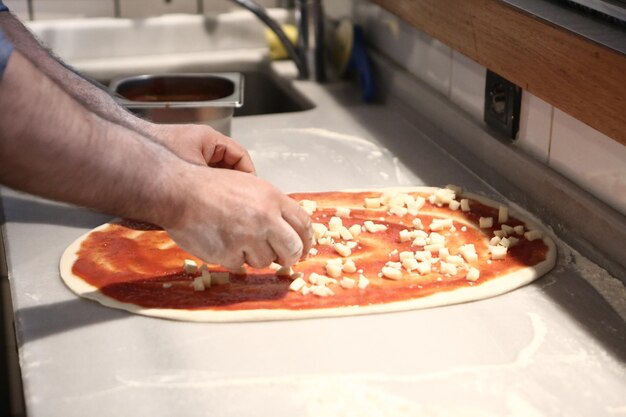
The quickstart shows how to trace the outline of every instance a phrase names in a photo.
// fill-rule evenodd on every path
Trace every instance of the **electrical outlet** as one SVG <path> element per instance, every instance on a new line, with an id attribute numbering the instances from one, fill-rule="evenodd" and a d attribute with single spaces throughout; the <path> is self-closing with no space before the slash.
<path id="1" fill-rule="evenodd" d="M 488 125 L 512 140 L 516 137 L 519 127 L 521 100 L 521 96 L 522 92 L 521 88 L 495 73 L 487 69 L 485 91 L 484 120 Z"/>

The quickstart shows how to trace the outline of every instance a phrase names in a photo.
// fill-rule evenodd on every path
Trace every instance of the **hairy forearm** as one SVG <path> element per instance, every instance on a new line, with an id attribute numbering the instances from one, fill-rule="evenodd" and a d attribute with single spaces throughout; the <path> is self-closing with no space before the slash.
<path id="1" fill-rule="evenodd" d="M 161 146 L 128 129 L 103 119 L 88 111 L 41 72 L 17 50 L 13 52 L 0 83 L 0 170 L 0 182 L 14 188 L 46 197 L 90 207 L 117 215 L 138 218 L 163 225 L 175 218 L 179 200 L 172 176 L 184 169 L 186 163 Z"/>
<path id="2" fill-rule="evenodd" d="M 60 86 L 71 96 L 91 111 L 105 119 L 142 133 L 147 134 L 154 138 L 154 125 L 135 116 L 117 104 L 113 98 L 106 91 L 69 69 L 40 44 L 18 19 L 6 12 L 0 14 L 0 26 L 7 36 L 19 51 L 33 63 L 37 68 Z"/>

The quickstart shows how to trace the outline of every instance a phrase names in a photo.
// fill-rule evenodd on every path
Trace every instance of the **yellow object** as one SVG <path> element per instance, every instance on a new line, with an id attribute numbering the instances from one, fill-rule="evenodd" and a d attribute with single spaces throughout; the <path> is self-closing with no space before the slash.
<path id="1" fill-rule="evenodd" d="M 283 59 L 288 57 L 288 53 L 274 32 L 267 28 L 265 31 L 266 42 L 267 41 L 270 53 L 271 59 Z M 294 25 L 286 24 L 281 26 L 287 37 L 294 45 L 297 43 L 298 33 L 297 29 Z"/>

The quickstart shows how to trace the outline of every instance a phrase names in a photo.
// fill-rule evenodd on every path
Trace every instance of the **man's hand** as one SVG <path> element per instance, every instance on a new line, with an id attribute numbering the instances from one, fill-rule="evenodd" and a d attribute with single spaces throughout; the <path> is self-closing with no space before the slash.
<path id="1" fill-rule="evenodd" d="M 145 133 L 149 135 L 183 159 L 194 164 L 207 165 L 212 167 L 232 169 L 254 174 L 255 170 L 253 163 L 246 149 L 237 142 L 206 125 L 168 125 L 146 124 Z"/>
<path id="2" fill-rule="evenodd" d="M 298 204 L 265 181 L 247 173 L 230 170 L 192 166 L 184 171 L 183 178 L 178 178 L 186 204 L 183 212 L 173 220 L 172 226 L 162 222 L 171 237 L 184 249 L 208 262 L 221 264 L 233 271 L 245 263 L 256 268 L 262 268 L 275 261 L 284 266 L 291 266 L 309 251 L 312 238 L 310 217 Z"/>

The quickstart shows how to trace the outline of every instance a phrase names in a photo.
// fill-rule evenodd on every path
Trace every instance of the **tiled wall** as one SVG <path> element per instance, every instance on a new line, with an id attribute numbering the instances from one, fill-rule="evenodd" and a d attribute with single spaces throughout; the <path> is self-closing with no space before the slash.
<path id="1" fill-rule="evenodd" d="M 120 16 L 130 18 L 156 16 L 171 13 L 198 13 L 199 2 L 205 13 L 216 13 L 226 11 L 238 7 L 228 0 L 119 0 Z M 115 0 L 32 0 L 35 20 L 88 17 L 115 17 Z M 4 0 L 5 4 L 22 19 L 29 19 L 27 0 Z M 275 7 L 280 1 L 276 0 L 256 0 L 260 5 Z"/>
<path id="2" fill-rule="evenodd" d="M 626 215 L 626 147 L 524 90 L 522 100 L 520 129 L 514 144 L 522 150 L 550 166 L 622 213 Z M 483 108 L 486 68 L 467 57 L 405 23 L 400 19 L 381 8 L 361 0 L 355 8 L 355 19 L 365 27 L 369 43 L 410 72 L 446 96 L 479 122 L 483 123 Z"/>

